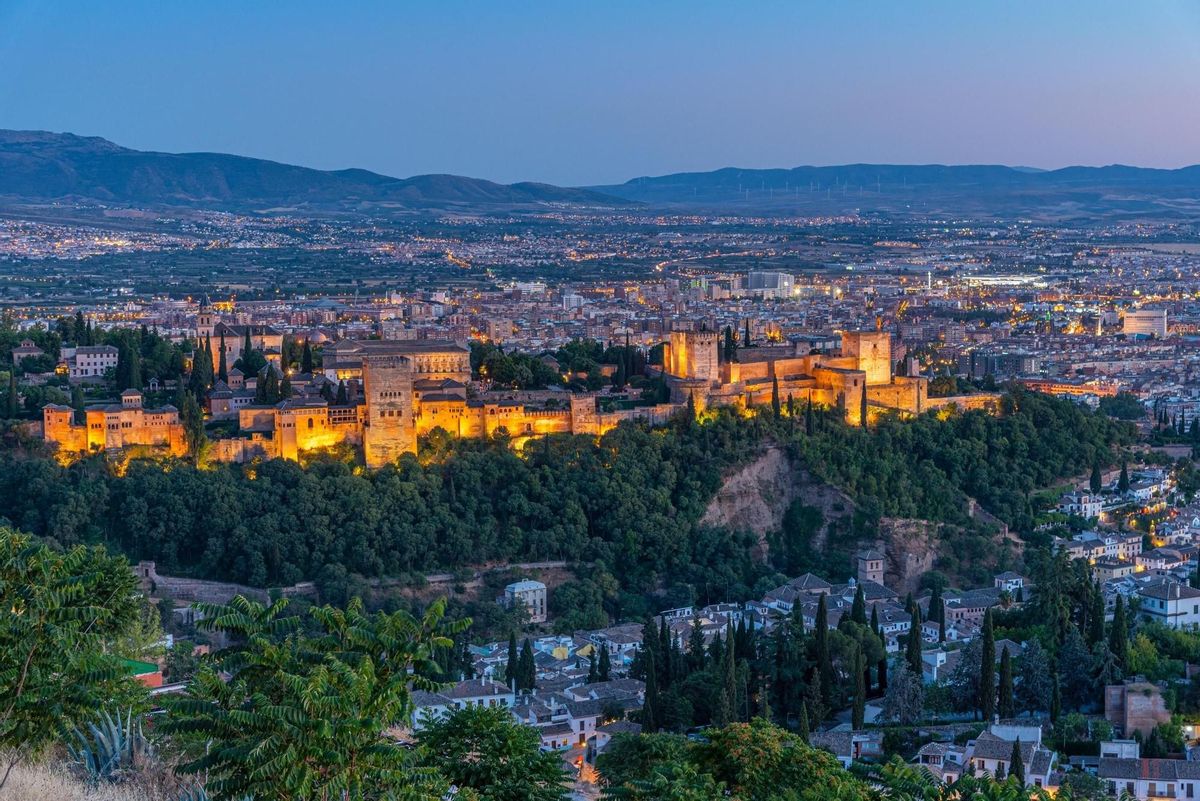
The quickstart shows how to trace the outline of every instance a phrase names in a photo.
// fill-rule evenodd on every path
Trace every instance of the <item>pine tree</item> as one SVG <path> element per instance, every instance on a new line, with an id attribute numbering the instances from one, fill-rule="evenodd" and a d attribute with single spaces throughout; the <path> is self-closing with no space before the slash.
<path id="1" fill-rule="evenodd" d="M 228 382 L 228 375 L 226 347 L 226 342 L 223 328 L 219 338 L 219 360 L 218 364 L 217 377 L 221 382 Z"/>
<path id="2" fill-rule="evenodd" d="M 859 730 L 863 728 L 864 724 L 866 695 L 865 672 L 866 668 L 864 659 L 860 649 L 858 649 L 854 659 L 855 673 L 856 678 L 851 720 L 852 729 Z"/>
<path id="3" fill-rule="evenodd" d="M 1013 743 L 1008 772 L 1008 777 L 1016 779 L 1019 784 L 1023 786 L 1025 783 L 1025 773 L 1021 751 L 1021 742 L 1019 736 Z"/>
<path id="4" fill-rule="evenodd" d="M 609 652 L 607 647 L 602 647 L 600 655 L 598 673 L 598 678 L 600 682 L 608 682 L 610 679 L 610 672 L 611 668 Z"/>
<path id="5" fill-rule="evenodd" d="M 852 622 L 867 626 L 867 619 L 864 594 L 862 586 L 858 585 L 853 599 L 850 618 Z"/>
<path id="6" fill-rule="evenodd" d="M 996 693 L 996 669 L 994 629 L 991 608 L 985 612 L 982 633 L 982 647 L 980 673 L 980 710 L 985 721 L 990 721 L 995 711 Z"/>
<path id="7" fill-rule="evenodd" d="M 1118 594 L 1112 623 L 1109 632 L 1109 649 L 1112 653 L 1116 662 L 1123 672 L 1128 672 L 1128 631 L 1125 607 L 1123 596 Z"/>
<path id="8" fill-rule="evenodd" d="M 1013 717 L 1015 713 L 1013 670 L 1009 650 L 1007 644 L 1002 650 L 999 673 L 998 708 L 999 715 L 1003 719 L 1008 719 Z"/>
<path id="9" fill-rule="evenodd" d="M 1093 494 L 1096 494 L 1100 492 L 1102 487 L 1102 480 L 1099 462 L 1093 464 L 1092 470 L 1089 483 L 1090 489 Z"/>
<path id="10" fill-rule="evenodd" d="M 517 678 L 519 655 L 515 632 L 511 632 L 509 637 L 507 659 L 505 670 L 505 684 L 512 690 L 515 686 L 514 682 Z"/>
<path id="11" fill-rule="evenodd" d="M 301 359 L 301 373 L 306 374 L 312 374 L 315 368 L 312 348 L 309 340 L 307 337 L 304 342 Z"/>

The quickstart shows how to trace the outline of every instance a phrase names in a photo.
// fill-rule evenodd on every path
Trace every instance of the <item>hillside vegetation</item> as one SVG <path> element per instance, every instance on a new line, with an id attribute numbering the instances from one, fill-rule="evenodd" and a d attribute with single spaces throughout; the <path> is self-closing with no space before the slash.
<path id="1" fill-rule="evenodd" d="M 14 526 L 63 544 L 106 543 L 136 559 L 155 559 L 161 572 L 187 574 L 260 586 L 284 585 L 337 570 L 371 578 L 494 562 L 559 559 L 596 564 L 588 579 L 635 596 L 662 589 L 687 601 L 746 597 L 757 585 L 806 566 L 810 523 L 802 509 L 790 509 L 766 563 L 753 557 L 759 540 L 750 532 L 698 525 L 725 475 L 759 455 L 768 444 L 786 448 L 793 462 L 849 495 L 856 509 L 841 525 L 850 539 L 874 537 L 881 517 L 916 518 L 955 524 L 955 530 L 973 531 L 966 511 L 968 495 L 1019 532 L 1032 527 L 1031 492 L 1056 480 L 1116 460 L 1114 446 L 1131 441 L 1131 427 L 1046 396 L 1019 392 L 1006 398 L 1001 417 L 972 412 L 941 420 L 929 415 L 913 421 L 886 420 L 870 431 L 845 426 L 832 411 L 795 409 L 776 418 L 768 408 L 744 417 L 728 410 L 708 412 L 699 420 L 680 419 L 662 430 L 625 425 L 600 438 L 556 436 L 532 443 L 519 455 L 505 442 L 430 438 L 419 455 L 373 473 L 330 458 L 306 466 L 282 461 L 199 469 L 182 462 L 132 461 L 121 476 L 98 457 L 63 468 L 50 459 L 7 457 L 0 467 L 0 506 Z"/>

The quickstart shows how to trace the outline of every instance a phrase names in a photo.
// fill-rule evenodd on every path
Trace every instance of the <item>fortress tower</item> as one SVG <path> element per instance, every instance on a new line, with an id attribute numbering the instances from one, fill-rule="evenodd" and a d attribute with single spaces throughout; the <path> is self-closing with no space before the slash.
<path id="1" fill-rule="evenodd" d="M 363 440 L 364 460 L 369 467 L 378 467 L 396 461 L 403 453 L 416 453 L 416 439 L 413 403 L 413 367 L 408 357 L 393 355 L 368 355 L 363 357 L 363 382 L 367 413 L 364 423 Z"/>
<path id="2" fill-rule="evenodd" d="M 672 331 L 670 335 L 669 341 L 664 353 L 664 367 L 669 375 L 686 380 L 714 382 L 720 378 L 718 354 L 719 333 L 715 332 L 701 331 Z"/>
<path id="3" fill-rule="evenodd" d="M 841 350 L 842 356 L 857 359 L 857 369 L 865 372 L 868 387 L 891 383 L 892 371 L 890 333 L 881 331 L 843 332 Z"/>

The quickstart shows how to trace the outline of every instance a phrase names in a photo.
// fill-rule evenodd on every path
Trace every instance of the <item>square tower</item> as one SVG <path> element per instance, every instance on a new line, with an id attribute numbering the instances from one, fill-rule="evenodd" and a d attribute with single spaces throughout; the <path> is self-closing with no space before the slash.
<path id="1" fill-rule="evenodd" d="M 856 555 L 857 567 L 857 581 L 861 582 L 870 581 L 882 585 L 884 584 L 884 566 L 885 558 L 883 554 L 873 549 L 871 550 L 861 551 Z"/>
<path id="2" fill-rule="evenodd" d="M 682 379 L 714 382 L 719 379 L 718 343 L 720 335 L 716 332 L 702 331 L 672 331 L 670 337 L 665 362 L 666 370 L 669 375 Z"/>
<path id="3" fill-rule="evenodd" d="M 366 405 L 363 438 L 364 461 L 370 467 L 379 467 L 395 461 L 405 453 L 416 453 L 416 443 L 412 364 L 407 357 L 392 355 L 368 355 L 363 357 L 363 392 Z"/>
<path id="4" fill-rule="evenodd" d="M 841 351 L 843 356 L 857 359 L 857 369 L 865 372 L 868 386 L 883 385 L 891 382 L 892 372 L 890 333 L 885 331 L 867 331 L 863 332 L 843 332 Z"/>

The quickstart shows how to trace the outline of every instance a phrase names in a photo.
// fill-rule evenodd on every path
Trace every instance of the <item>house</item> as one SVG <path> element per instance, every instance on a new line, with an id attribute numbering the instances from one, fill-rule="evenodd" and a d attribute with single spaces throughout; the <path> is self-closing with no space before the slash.
<path id="1" fill-rule="evenodd" d="M 97 382 L 103 380 L 109 370 L 115 370 L 118 362 L 118 348 L 110 345 L 63 347 L 61 359 L 67 363 L 69 381 L 73 383 L 88 382 Z"/>
<path id="2" fill-rule="evenodd" d="M 504 605 L 510 608 L 522 605 L 528 610 L 530 623 L 541 623 L 547 620 L 547 589 L 544 583 L 533 580 L 525 580 L 506 585 L 504 593 Z"/>
<path id="3" fill-rule="evenodd" d="M 1200 791 L 1200 762 L 1168 759 L 1106 758 L 1102 756 L 1096 774 L 1105 784 L 1111 796 L 1121 796 L 1126 794 L 1140 801 L 1152 799 L 1195 799 Z"/>
<path id="4" fill-rule="evenodd" d="M 966 758 L 966 751 L 964 747 L 949 743 L 930 742 L 924 745 L 917 753 L 915 763 L 925 767 L 935 778 L 944 783 L 952 783 L 958 780 L 962 775 Z"/>
<path id="5" fill-rule="evenodd" d="M 1133 562 L 1107 558 L 1095 560 L 1093 567 L 1093 576 L 1102 583 L 1132 575 L 1136 572 L 1136 566 Z"/>
<path id="6" fill-rule="evenodd" d="M 1063 495 L 1058 505 L 1059 512 L 1088 519 L 1099 517 L 1103 509 L 1103 500 L 1101 495 L 1081 492 L 1074 492 Z"/>
<path id="7" fill-rule="evenodd" d="M 1141 613 L 1143 618 L 1149 621 L 1161 623 L 1171 628 L 1193 630 L 1200 627 L 1200 591 L 1171 578 L 1155 578 L 1141 585 L 1138 591 L 1141 601 Z"/>
<path id="8" fill-rule="evenodd" d="M 994 723 L 967 745 L 967 769 L 975 775 L 1007 776 L 1010 769 L 1014 743 L 1020 751 L 1025 774 L 1025 785 L 1031 787 L 1049 787 L 1057 760 L 1057 755 L 1042 745 L 1040 725 L 1028 725 L 1004 723 Z"/>
<path id="9" fill-rule="evenodd" d="M 883 735 L 882 731 L 861 731 L 834 730 L 826 732 L 815 732 L 810 735 L 810 745 L 828 752 L 835 756 L 844 768 L 849 768 L 854 761 L 865 759 L 878 759 L 883 757 L 882 739 Z"/>
<path id="10" fill-rule="evenodd" d="M 1016 595 L 1018 591 L 1024 590 L 1026 581 L 1024 577 L 1012 571 L 1007 571 L 994 576 L 994 586 L 1001 591 Z"/>

